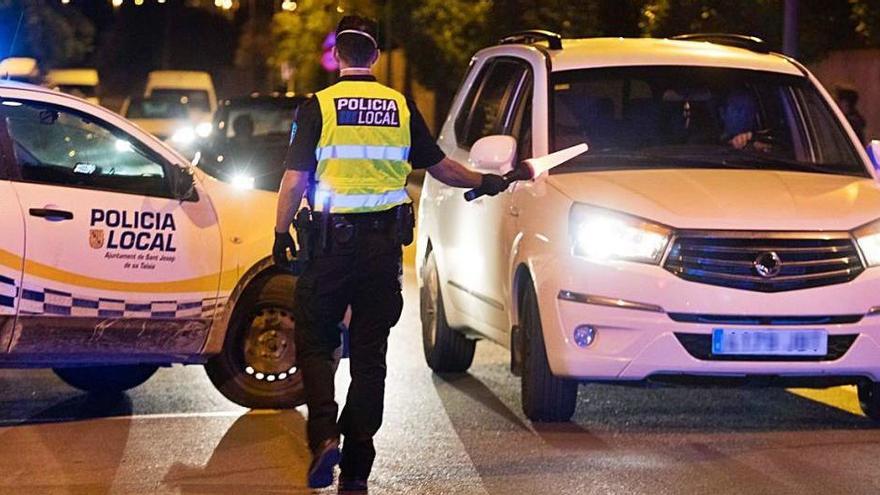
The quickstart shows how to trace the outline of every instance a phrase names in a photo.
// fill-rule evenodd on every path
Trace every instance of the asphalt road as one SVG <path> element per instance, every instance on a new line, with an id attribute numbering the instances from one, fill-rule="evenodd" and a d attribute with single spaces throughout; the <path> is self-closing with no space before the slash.
<path id="1" fill-rule="evenodd" d="M 811 393 L 813 400 L 784 390 L 653 389 L 582 385 L 576 417 L 572 423 L 552 426 L 530 424 L 519 410 L 519 382 L 509 374 L 505 350 L 490 343 L 480 343 L 471 373 L 446 377 L 434 376 L 424 364 L 418 322 L 417 294 L 411 274 L 407 275 L 405 316 L 392 334 L 385 425 L 376 441 L 379 454 L 371 482 L 371 494 L 577 494 L 876 493 L 880 492 L 880 430 L 859 414 L 853 389 L 841 388 Z M 102 404 L 64 385 L 50 371 L 0 371 L 0 494 L 288 494 L 307 493 L 304 477 L 309 458 L 304 439 L 304 408 L 293 411 L 248 411 L 228 402 L 214 390 L 200 367 L 176 367 L 160 371 L 151 381 L 118 400 Z M 340 388 L 346 386 L 347 362 L 337 375 Z"/>

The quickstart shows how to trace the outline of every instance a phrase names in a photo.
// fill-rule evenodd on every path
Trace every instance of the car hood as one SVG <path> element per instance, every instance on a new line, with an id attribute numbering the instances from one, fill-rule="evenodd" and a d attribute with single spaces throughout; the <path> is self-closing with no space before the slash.
<path id="1" fill-rule="evenodd" d="M 699 229 L 764 230 L 848 230 L 880 218 L 880 188 L 874 180 L 858 177 L 781 171 L 672 169 L 668 170 L 637 170 L 569 173 L 550 175 L 548 182 L 574 201 L 625 212 L 678 228 Z"/>

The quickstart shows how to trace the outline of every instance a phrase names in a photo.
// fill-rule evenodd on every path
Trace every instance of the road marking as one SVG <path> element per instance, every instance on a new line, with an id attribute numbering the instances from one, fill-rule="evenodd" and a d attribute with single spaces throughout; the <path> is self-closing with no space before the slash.
<path id="1" fill-rule="evenodd" d="M 828 388 L 824 389 L 787 389 L 788 392 L 798 396 L 859 416 L 863 416 L 859 403 L 856 387 L 852 385 Z"/>

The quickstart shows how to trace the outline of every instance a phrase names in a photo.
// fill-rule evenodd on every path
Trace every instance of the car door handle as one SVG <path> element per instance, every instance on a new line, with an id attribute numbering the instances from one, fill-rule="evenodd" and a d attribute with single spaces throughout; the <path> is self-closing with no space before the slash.
<path id="1" fill-rule="evenodd" d="M 46 220 L 55 222 L 67 220 L 71 220 L 75 217 L 72 212 L 68 211 L 49 208 L 32 208 L 28 210 L 31 216 L 45 218 Z"/>

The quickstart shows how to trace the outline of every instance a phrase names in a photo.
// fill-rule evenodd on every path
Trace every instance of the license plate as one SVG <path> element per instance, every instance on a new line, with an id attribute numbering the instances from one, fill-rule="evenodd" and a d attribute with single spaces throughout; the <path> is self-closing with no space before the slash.
<path id="1" fill-rule="evenodd" d="M 712 335 L 712 353 L 716 355 L 760 355 L 797 356 L 821 356 L 827 354 L 827 346 L 828 338 L 826 330 L 769 330 L 731 329 L 715 328 Z"/>

